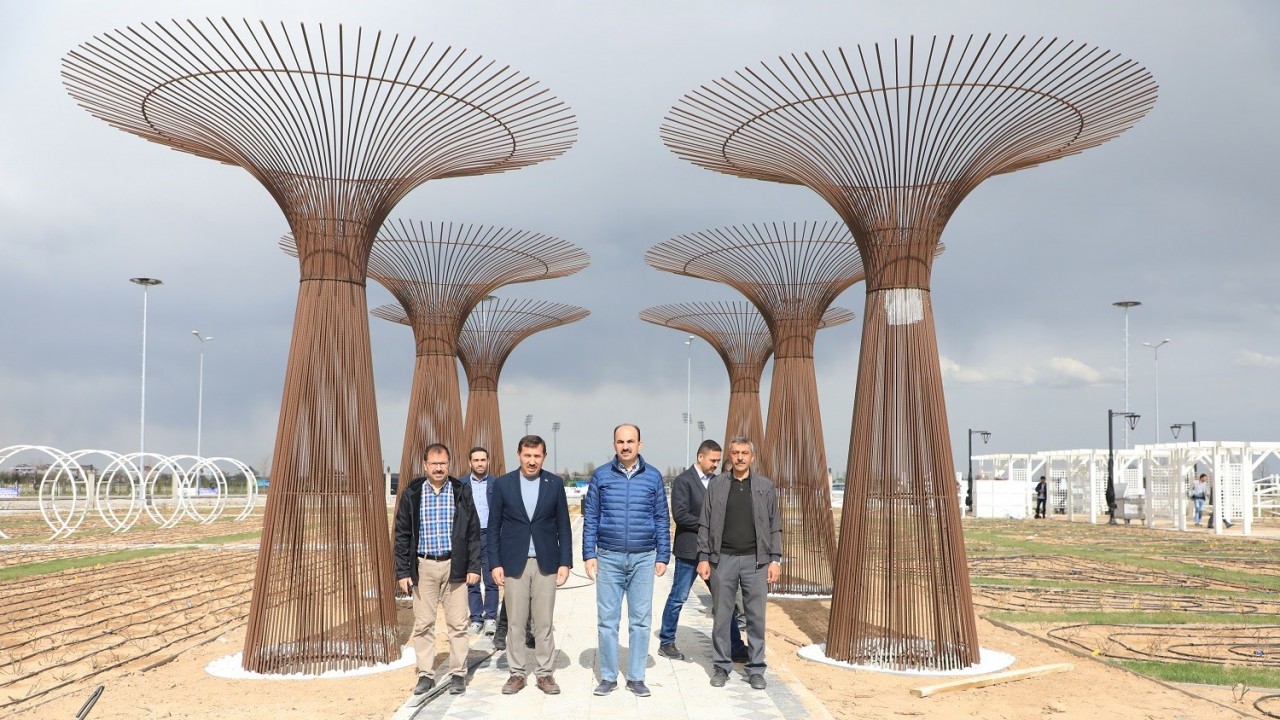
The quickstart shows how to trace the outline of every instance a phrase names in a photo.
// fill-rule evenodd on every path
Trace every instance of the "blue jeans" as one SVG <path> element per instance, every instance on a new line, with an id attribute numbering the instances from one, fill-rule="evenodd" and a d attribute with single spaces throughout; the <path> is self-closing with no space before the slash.
<path id="1" fill-rule="evenodd" d="M 1194 522 L 1198 525 L 1202 520 L 1203 514 L 1203 510 L 1206 500 L 1204 497 L 1193 497 L 1194 505 Z"/>
<path id="2" fill-rule="evenodd" d="M 468 586 L 468 597 L 470 618 L 470 622 L 481 622 L 485 620 L 496 619 L 498 606 L 498 587 L 492 576 L 487 548 L 487 530 L 482 529 L 480 535 L 480 551 L 482 563 L 481 581 L 475 585 Z M 482 600 L 481 585 L 484 589 Z"/>
<path id="3" fill-rule="evenodd" d="M 616 681 L 618 676 L 618 641 L 622 599 L 626 597 L 628 609 L 629 639 L 629 658 L 626 676 L 628 680 L 644 680 L 647 663 L 656 555 L 655 551 L 627 553 L 600 549 L 597 555 L 597 576 L 596 580 L 598 625 L 598 670 L 602 681 Z"/>
<path id="4" fill-rule="evenodd" d="M 687 600 L 696 575 L 696 562 L 675 557 L 674 562 L 672 587 L 663 610 L 661 626 L 658 637 L 661 644 L 675 643 L 678 621 L 683 605 Z M 738 614 L 735 607 L 729 631 L 732 651 L 735 655 L 747 649 L 741 637 Z"/>

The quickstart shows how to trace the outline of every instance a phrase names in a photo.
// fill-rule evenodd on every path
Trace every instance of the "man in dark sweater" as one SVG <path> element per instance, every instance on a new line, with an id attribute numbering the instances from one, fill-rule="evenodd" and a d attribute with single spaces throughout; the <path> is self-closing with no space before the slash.
<path id="1" fill-rule="evenodd" d="M 717 475 L 722 455 L 722 448 L 715 440 L 705 440 L 698 448 L 695 464 L 674 479 L 671 490 L 671 513 L 676 529 L 673 545 L 674 571 L 672 586 L 663 611 L 659 636 L 659 655 L 676 660 L 684 660 L 685 656 L 675 644 L 678 622 L 683 605 L 687 600 L 696 573 L 699 518 L 701 514 L 708 484 Z M 736 607 L 729 629 L 733 662 L 745 663 L 749 658 L 738 624 Z"/>
<path id="2" fill-rule="evenodd" d="M 780 575 L 781 547 L 781 527 L 775 486 L 768 478 L 752 471 L 754 444 L 744 436 L 729 441 L 731 471 L 715 478 L 709 483 L 699 522 L 697 573 L 710 585 L 714 604 L 712 641 L 714 670 L 711 679 L 712 687 L 724 687 L 732 666 L 728 631 L 738 590 L 742 591 L 748 632 L 749 658 L 745 668 L 752 689 L 766 688 L 764 639 L 767 585 L 776 582 Z"/>

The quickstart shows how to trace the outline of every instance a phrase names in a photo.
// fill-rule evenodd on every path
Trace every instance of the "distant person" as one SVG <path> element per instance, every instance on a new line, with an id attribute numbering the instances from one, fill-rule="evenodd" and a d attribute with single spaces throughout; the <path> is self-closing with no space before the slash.
<path id="1" fill-rule="evenodd" d="M 1046 516 L 1047 492 L 1047 487 L 1046 476 L 1042 475 L 1035 487 L 1035 494 L 1036 500 L 1034 516 L 1037 519 L 1044 519 Z"/>
<path id="2" fill-rule="evenodd" d="M 560 477 L 541 468 L 546 456 L 545 441 L 536 435 L 525 435 L 518 443 L 519 468 L 495 480 L 490 507 L 489 529 L 493 542 L 488 546 L 494 581 L 505 589 L 505 604 L 511 627 L 523 629 L 531 617 L 535 642 L 532 659 L 525 645 L 507 638 L 507 654 L 510 676 L 502 688 L 502 694 L 514 694 L 525 688 L 530 670 L 536 674 L 536 686 L 546 694 L 559 694 L 561 690 L 553 676 L 555 651 L 553 620 L 557 588 L 566 582 L 572 563 L 572 538 L 564 482 Z"/>
<path id="3" fill-rule="evenodd" d="M 597 608 L 597 660 L 600 682 L 592 693 L 605 696 L 617 688 L 619 628 L 622 602 L 625 595 L 628 608 L 629 648 L 626 688 L 638 697 L 649 697 L 651 693 L 645 682 L 652 609 L 654 577 L 664 575 L 670 556 L 670 524 L 665 486 L 660 470 L 645 463 L 639 452 L 642 446 L 639 427 L 629 424 L 616 426 L 613 433 L 614 459 L 593 473 L 583 504 L 583 531 L 582 550 L 585 572 L 596 584 Z"/>
<path id="4" fill-rule="evenodd" d="M 672 586 L 663 610 L 658 638 L 660 655 L 675 660 L 686 659 L 675 643 L 679 617 L 696 575 L 699 520 L 708 484 L 718 472 L 723 448 L 714 440 L 705 440 L 698 448 L 695 463 L 674 479 L 671 488 L 671 514 L 676 527 L 673 545 L 674 571 Z M 747 647 L 742 639 L 736 607 L 729 627 L 732 661 L 744 664 L 749 659 Z"/>
<path id="5" fill-rule="evenodd" d="M 1202 472 L 1194 482 L 1191 489 L 1190 496 L 1194 504 L 1194 522 L 1196 526 L 1200 526 L 1203 518 L 1203 512 L 1208 492 L 1207 475 Z"/>
<path id="6" fill-rule="evenodd" d="M 481 582 L 468 586 L 468 596 L 470 617 L 469 634 L 476 635 L 483 632 L 487 635 L 494 635 L 496 631 L 496 621 L 499 597 L 498 588 L 492 577 L 487 547 L 487 530 L 489 510 L 489 499 L 492 490 L 494 477 L 488 473 L 490 458 L 486 448 L 477 446 L 471 449 L 468 456 L 470 471 L 467 481 L 471 489 L 480 525 L 480 548 L 482 565 Z"/>
<path id="7" fill-rule="evenodd" d="M 449 643 L 450 694 L 465 693 L 466 661 L 468 650 L 467 627 L 467 588 L 478 583 L 482 564 L 480 556 L 480 524 L 470 486 L 447 476 L 450 459 L 448 448 L 438 443 L 425 448 L 423 464 L 427 476 L 415 478 L 400 497 L 396 507 L 394 555 L 399 589 L 406 594 L 412 593 L 414 621 L 412 635 L 418 678 L 412 694 L 424 695 L 434 688 L 435 629 L 438 607 L 443 606 Z"/>
<path id="8" fill-rule="evenodd" d="M 782 549 L 780 520 L 776 488 L 770 479 L 751 470 L 755 455 L 753 442 L 744 437 L 735 437 L 728 442 L 732 471 L 717 477 L 709 483 L 699 522 L 697 573 L 710 584 L 714 604 L 712 642 L 714 668 L 710 683 L 714 687 L 724 687 L 732 667 L 729 640 L 729 629 L 737 591 L 742 591 L 748 636 L 749 658 L 745 666 L 750 687 L 765 690 L 765 622 L 767 587 L 779 579 Z"/>

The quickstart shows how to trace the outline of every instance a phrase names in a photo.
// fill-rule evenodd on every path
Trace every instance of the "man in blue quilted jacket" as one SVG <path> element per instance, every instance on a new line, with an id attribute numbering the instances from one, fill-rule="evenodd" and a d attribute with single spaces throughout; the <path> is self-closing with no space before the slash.
<path id="1" fill-rule="evenodd" d="M 644 682 L 648 653 L 654 578 L 664 574 L 670 558 L 670 525 L 667 500 L 661 472 L 645 463 L 639 452 L 642 446 L 639 427 L 625 423 L 614 429 L 615 456 L 611 462 L 597 469 L 593 475 L 583 505 L 583 557 L 586 574 L 597 583 L 598 640 L 597 663 L 601 683 L 594 690 L 594 695 L 607 695 L 617 688 L 618 666 L 618 636 L 622 599 L 626 596 L 629 625 L 629 652 L 625 687 L 639 697 L 647 697 L 651 694 Z"/>

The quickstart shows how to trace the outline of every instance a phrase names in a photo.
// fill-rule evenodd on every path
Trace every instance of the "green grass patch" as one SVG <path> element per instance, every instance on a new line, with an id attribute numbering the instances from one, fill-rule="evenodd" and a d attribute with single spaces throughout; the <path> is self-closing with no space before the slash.
<path id="1" fill-rule="evenodd" d="M 1076 590 L 1105 591 L 1151 595 L 1181 596 L 1249 600 L 1275 600 L 1274 593 L 1263 591 L 1232 591 L 1207 588 L 1197 588 L 1150 585 L 1134 585 L 1080 581 L 1065 581 L 1026 579 L 988 578 L 974 575 L 971 579 L 971 587 L 1038 588 L 1048 590 Z"/>
<path id="2" fill-rule="evenodd" d="M 182 548 L 151 548 L 138 550 L 129 550 L 96 555 L 54 560 L 27 564 L 0 569 L 0 581 L 5 581 L 70 570 L 122 562 L 135 559 L 162 555 L 182 551 Z"/>
<path id="3" fill-rule="evenodd" d="M 1168 682 L 1193 683 L 1228 686 L 1242 683 L 1249 687 L 1272 688 L 1280 688 L 1280 671 L 1260 668 L 1226 667 L 1221 665 L 1187 662 L 1171 662 L 1128 660 L 1113 660 L 1111 662 L 1144 675 Z"/>
<path id="4" fill-rule="evenodd" d="M 1051 623 L 1107 625 L 1181 625 L 1192 624 L 1237 626 L 1242 625 L 1276 625 L 1278 620 L 1277 616 L 1269 614 L 1196 613 L 1180 611 L 1157 611 L 1145 612 L 1137 611 L 1115 612 L 1091 611 L 1037 612 L 992 611 L 984 614 L 989 618 L 1008 623 Z"/>
<path id="5" fill-rule="evenodd" d="M 256 540 L 261 538 L 261 531 L 255 531 L 211 537 L 192 541 L 192 544 L 202 545 L 231 543 L 246 540 Z"/>

